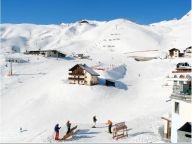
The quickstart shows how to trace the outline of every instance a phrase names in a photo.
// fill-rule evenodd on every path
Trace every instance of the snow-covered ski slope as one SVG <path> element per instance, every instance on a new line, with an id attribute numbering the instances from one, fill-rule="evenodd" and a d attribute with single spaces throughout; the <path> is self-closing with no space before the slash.
<path id="1" fill-rule="evenodd" d="M 107 128 L 104 124 L 109 118 L 114 122 L 125 121 L 129 129 L 129 137 L 118 142 L 160 142 L 161 138 L 159 133 L 162 129 L 162 125 L 161 116 L 170 112 L 171 105 L 170 101 L 166 102 L 169 98 L 172 88 L 171 86 L 165 86 L 166 80 L 166 76 L 173 70 L 178 62 L 186 61 L 190 61 L 189 57 L 171 60 L 169 59 L 159 59 L 169 49 L 175 47 L 182 50 L 191 45 L 191 11 L 179 20 L 174 20 L 147 25 L 140 25 L 124 19 L 113 20 L 108 22 L 88 21 L 90 24 L 79 24 L 78 22 L 69 24 L 53 25 L 17 24 L 1 24 L 0 28 L 1 34 L 1 47 L 0 52 L 1 62 L 1 90 L 0 105 L 1 115 L 0 142 L 54 142 L 53 137 L 53 129 L 55 124 L 58 123 L 64 128 L 67 120 L 71 120 L 72 124 L 77 124 L 80 131 L 70 142 L 117 142 L 106 132 Z M 85 63 L 89 66 L 93 67 L 98 65 L 106 68 L 106 71 L 96 71 L 101 75 L 100 78 L 108 78 L 117 81 L 117 87 L 107 87 L 102 85 L 90 86 L 76 85 L 68 84 L 68 69 L 78 63 Z M 27 50 L 38 50 L 41 49 L 57 49 L 69 55 L 65 59 L 45 58 L 41 56 L 26 56 L 21 53 Z M 26 63 L 13 64 L 13 76 L 7 76 L 9 68 L 5 66 L 4 58 L 9 56 L 16 56 L 30 61 Z M 134 60 L 131 56 L 153 57 L 157 58 L 150 61 L 139 62 Z M 70 57 L 74 53 L 83 53 L 92 59 L 74 59 Z M 91 129 L 92 118 L 95 114 L 98 118 L 99 128 L 95 129 Z M 25 131 L 20 133 L 21 126 Z M 66 131 L 62 129 L 61 136 Z"/>

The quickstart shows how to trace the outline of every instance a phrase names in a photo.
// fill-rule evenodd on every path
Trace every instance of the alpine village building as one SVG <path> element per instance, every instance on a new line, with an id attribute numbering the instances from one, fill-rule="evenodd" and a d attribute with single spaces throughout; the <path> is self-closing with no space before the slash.
<path id="1" fill-rule="evenodd" d="M 187 57 L 191 58 L 192 56 L 192 47 L 190 46 L 188 47 L 182 52 L 178 49 L 177 48 L 173 48 L 169 50 L 169 55 L 168 53 L 169 58 L 174 58 L 183 57 Z"/>
<path id="2" fill-rule="evenodd" d="M 69 70 L 69 75 L 68 79 L 70 84 L 74 84 L 89 85 L 95 85 L 99 83 L 99 79 L 98 78 L 99 74 L 95 72 L 92 68 L 89 67 L 85 64 L 77 64 L 70 69 Z"/>
<path id="3" fill-rule="evenodd" d="M 185 57 L 190 57 L 191 59 L 192 55 L 192 46 L 189 47 L 184 50 L 184 53 Z"/>
<path id="4" fill-rule="evenodd" d="M 192 97 L 191 90 L 192 70 L 191 65 L 190 67 L 188 63 L 178 63 L 177 66 L 176 70 L 172 72 L 173 76 L 173 90 L 171 96 L 170 95 L 171 100 L 171 104 L 172 108 L 171 112 L 171 116 L 167 118 L 163 117 L 161 118 L 165 120 L 166 120 L 166 122 L 164 126 L 164 132 L 166 136 L 166 138 L 170 138 L 172 143 L 183 142 L 187 142 L 191 143 L 192 141 Z"/>
<path id="5" fill-rule="evenodd" d="M 62 58 L 66 56 L 67 55 L 59 51 L 55 50 L 37 50 L 35 51 L 28 51 L 24 52 L 24 54 L 29 55 L 42 55 L 46 57 L 51 57 Z"/>
<path id="6" fill-rule="evenodd" d="M 179 49 L 173 48 L 169 50 L 169 57 L 171 58 L 175 58 L 179 57 L 180 51 Z"/>

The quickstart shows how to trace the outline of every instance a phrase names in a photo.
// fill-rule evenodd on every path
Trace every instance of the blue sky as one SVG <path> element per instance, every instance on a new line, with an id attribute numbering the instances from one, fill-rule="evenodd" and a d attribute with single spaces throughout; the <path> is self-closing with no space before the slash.
<path id="1" fill-rule="evenodd" d="M 63 22 L 72 22 L 77 21 L 83 19 L 104 21 L 105 20 L 110 20 L 118 18 L 125 18 L 136 22 L 142 24 L 147 24 L 164 20 L 169 20 L 175 18 L 180 18 L 188 12 L 191 8 L 191 0 L 1 0 L 1 23 L 24 23 L 47 24 L 59 24 Z"/>

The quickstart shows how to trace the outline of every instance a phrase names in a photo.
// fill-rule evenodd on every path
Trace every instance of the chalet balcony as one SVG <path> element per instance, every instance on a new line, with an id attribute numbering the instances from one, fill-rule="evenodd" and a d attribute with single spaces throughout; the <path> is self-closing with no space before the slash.
<path id="1" fill-rule="evenodd" d="M 80 78 L 69 77 L 68 80 L 78 80 L 76 81 L 81 80 L 85 81 L 84 80 L 84 78 L 78 77 Z"/>
<path id="2" fill-rule="evenodd" d="M 83 75 L 77 75 L 79 76 L 75 75 L 70 75 L 69 78 L 84 78 L 85 80 L 85 76 Z"/>
<path id="3" fill-rule="evenodd" d="M 180 94 L 192 95 L 191 94 L 191 86 L 187 85 L 174 85 L 173 88 L 173 93 Z"/>
<path id="4" fill-rule="evenodd" d="M 191 103 L 192 103 L 191 99 L 192 101 L 192 95 L 178 94 L 173 93 L 170 97 L 171 99 L 175 99 L 185 101 Z"/>
<path id="5" fill-rule="evenodd" d="M 69 75 L 74 76 L 83 76 L 85 75 L 81 74 L 76 75 L 78 74 L 68 73 Z"/>

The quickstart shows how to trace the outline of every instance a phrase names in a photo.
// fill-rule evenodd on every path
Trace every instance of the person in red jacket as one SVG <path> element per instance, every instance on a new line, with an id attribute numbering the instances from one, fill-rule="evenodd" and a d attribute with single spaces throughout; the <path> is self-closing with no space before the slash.
<path id="1" fill-rule="evenodd" d="M 112 121 L 110 120 L 108 120 L 106 124 L 108 124 L 108 130 L 110 134 L 112 133 L 112 129 L 111 131 L 112 127 Z"/>
<path id="2" fill-rule="evenodd" d="M 55 140 L 59 140 L 59 131 L 61 127 L 59 127 L 59 124 L 56 124 L 54 129 L 56 133 L 55 138 Z"/>

